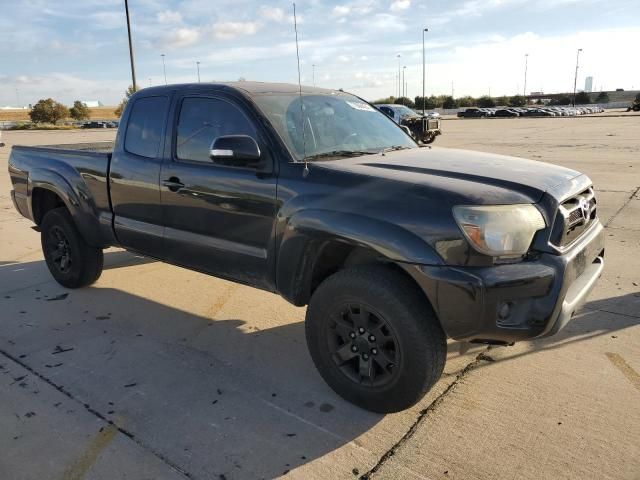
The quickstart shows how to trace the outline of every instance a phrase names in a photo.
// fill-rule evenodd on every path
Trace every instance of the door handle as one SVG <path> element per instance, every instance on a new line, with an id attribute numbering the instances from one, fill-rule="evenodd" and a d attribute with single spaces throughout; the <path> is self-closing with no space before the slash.
<path id="1" fill-rule="evenodd" d="M 163 185 L 167 187 L 170 191 L 175 192 L 176 192 L 185 186 L 177 177 L 171 177 L 168 179 L 163 181 Z"/>

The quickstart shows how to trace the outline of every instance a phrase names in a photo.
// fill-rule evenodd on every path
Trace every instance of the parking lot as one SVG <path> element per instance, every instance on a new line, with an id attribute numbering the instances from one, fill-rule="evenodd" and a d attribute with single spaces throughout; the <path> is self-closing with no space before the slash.
<path id="1" fill-rule="evenodd" d="M 616 116 L 458 120 L 446 120 L 433 148 L 462 148 L 525 157 L 568 166 L 590 175 L 597 190 L 599 214 L 607 230 L 605 272 L 587 305 L 567 327 L 556 337 L 499 348 L 450 342 L 444 377 L 418 405 L 401 413 L 383 416 L 364 411 L 342 400 L 320 379 L 306 350 L 303 325 L 304 308 L 295 308 L 277 296 L 112 249 L 105 254 L 105 272 L 94 286 L 80 290 L 66 290 L 53 281 L 44 263 L 38 235 L 11 205 L 7 162 L 11 144 L 46 144 L 113 140 L 115 130 L 2 132 L 6 145 L 0 152 L 0 479 L 158 478 L 229 479 L 274 478 L 392 478 L 442 479 L 583 478 L 640 479 L 640 174 L 639 114 Z"/>

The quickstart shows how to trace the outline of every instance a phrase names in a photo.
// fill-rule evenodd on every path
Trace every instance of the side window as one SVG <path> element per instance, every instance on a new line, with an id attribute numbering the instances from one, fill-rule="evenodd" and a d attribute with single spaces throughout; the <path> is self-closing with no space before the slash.
<path id="1" fill-rule="evenodd" d="M 127 152 L 149 158 L 157 158 L 161 141 L 161 137 L 166 115 L 167 97 L 147 97 L 136 100 L 129 118 L 126 131 L 124 148 Z"/>
<path id="2" fill-rule="evenodd" d="M 248 135 L 255 139 L 257 138 L 256 130 L 241 110 L 230 102 L 220 99 L 191 97 L 183 100 L 177 127 L 177 133 L 176 154 L 178 159 L 210 163 L 209 153 L 212 142 L 218 137 L 226 135 Z"/>

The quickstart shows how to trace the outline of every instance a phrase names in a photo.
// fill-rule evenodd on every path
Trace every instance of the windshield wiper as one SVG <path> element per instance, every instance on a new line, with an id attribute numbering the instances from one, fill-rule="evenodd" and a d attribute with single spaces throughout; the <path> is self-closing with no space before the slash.
<path id="1" fill-rule="evenodd" d="M 353 157 L 365 155 L 370 155 L 378 152 L 367 151 L 349 150 L 335 150 L 333 151 L 325 152 L 312 155 L 305 157 L 305 161 L 311 161 L 324 158 L 337 157 Z"/>
<path id="2" fill-rule="evenodd" d="M 411 147 L 396 145 L 395 146 L 387 147 L 383 149 L 378 152 L 379 154 L 383 154 L 392 151 L 402 150 L 411 148 Z"/>

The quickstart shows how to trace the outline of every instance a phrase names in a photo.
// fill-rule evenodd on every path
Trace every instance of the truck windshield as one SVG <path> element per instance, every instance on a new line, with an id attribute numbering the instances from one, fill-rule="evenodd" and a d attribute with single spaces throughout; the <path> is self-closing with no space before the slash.
<path id="1" fill-rule="evenodd" d="M 411 116 L 419 116 L 416 112 L 405 106 L 399 105 L 401 106 L 396 106 L 390 107 L 397 112 L 400 117 Z"/>
<path id="2" fill-rule="evenodd" d="M 311 157 L 326 159 L 333 156 L 347 156 L 351 154 L 377 153 L 386 149 L 417 148 L 417 144 L 401 129 L 385 115 L 356 97 L 348 94 L 307 94 L 302 96 L 302 109 L 300 96 L 296 94 L 281 94 L 271 93 L 253 96 L 254 101 L 268 118 L 297 161 Z M 302 128 L 304 122 L 304 141 Z"/>

